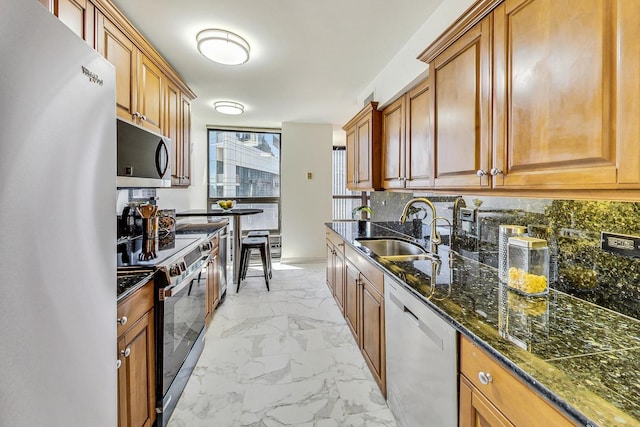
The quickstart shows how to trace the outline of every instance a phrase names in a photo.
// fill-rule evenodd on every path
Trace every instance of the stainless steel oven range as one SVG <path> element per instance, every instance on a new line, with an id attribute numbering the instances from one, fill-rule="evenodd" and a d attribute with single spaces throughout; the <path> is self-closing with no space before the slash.
<path id="1" fill-rule="evenodd" d="M 158 250 L 156 259 L 143 261 L 137 256 L 143 247 L 141 239 L 128 239 L 118 244 L 118 266 L 124 268 L 152 266 L 156 270 L 155 309 L 156 353 L 156 395 L 157 427 L 166 425 L 204 347 L 206 307 L 206 274 L 200 274 L 208 264 L 211 246 L 205 235 L 176 235 L 172 247 Z"/>

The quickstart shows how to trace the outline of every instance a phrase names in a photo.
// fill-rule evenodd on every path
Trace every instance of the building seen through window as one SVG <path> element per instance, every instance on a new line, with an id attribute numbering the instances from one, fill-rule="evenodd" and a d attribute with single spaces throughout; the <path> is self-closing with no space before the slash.
<path id="1" fill-rule="evenodd" d="M 280 234 L 280 168 L 281 132 L 271 132 L 209 129 L 208 134 L 209 147 L 208 162 L 208 199 L 210 206 L 215 205 L 216 201 L 222 199 L 232 199 L 236 201 L 236 207 L 256 208 L 265 210 L 263 214 L 242 217 L 242 227 L 244 231 L 259 229 L 269 230 L 274 234 Z"/>

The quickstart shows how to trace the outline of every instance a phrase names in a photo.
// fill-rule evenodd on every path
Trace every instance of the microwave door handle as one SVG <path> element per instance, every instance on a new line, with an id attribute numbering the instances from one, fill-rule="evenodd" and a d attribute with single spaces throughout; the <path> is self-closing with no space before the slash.
<path id="1" fill-rule="evenodd" d="M 161 139 L 157 147 L 156 152 L 156 159 L 155 159 L 157 171 L 160 177 L 164 177 L 165 174 L 169 166 L 169 154 L 168 149 L 163 139 Z"/>

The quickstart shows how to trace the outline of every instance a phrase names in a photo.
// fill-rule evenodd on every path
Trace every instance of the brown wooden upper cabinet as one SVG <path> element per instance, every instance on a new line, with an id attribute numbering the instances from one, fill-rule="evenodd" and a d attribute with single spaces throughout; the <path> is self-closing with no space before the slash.
<path id="1" fill-rule="evenodd" d="M 615 48 L 616 32 L 615 2 L 604 0 L 579 0 L 555 2 L 544 0 L 507 0 L 494 10 L 494 132 L 495 150 L 492 175 L 494 187 L 519 188 L 587 188 L 610 187 L 616 183 L 617 175 L 615 122 Z"/>
<path id="2" fill-rule="evenodd" d="M 191 109 L 190 100 L 187 96 L 183 95 L 177 85 L 167 80 L 165 91 L 166 104 L 165 109 L 166 117 L 164 123 L 164 134 L 170 138 L 172 142 L 171 168 L 172 174 L 172 186 L 186 186 L 190 185 L 190 145 Z"/>
<path id="3" fill-rule="evenodd" d="M 383 188 L 387 189 L 400 188 L 410 188 L 415 189 L 428 188 L 432 187 L 433 166 L 432 155 L 429 88 L 429 81 L 425 80 L 398 99 L 383 109 L 382 114 L 383 119 L 382 158 Z"/>
<path id="4" fill-rule="evenodd" d="M 62 22 L 92 47 L 95 48 L 95 6 L 89 0 L 40 0 L 41 3 Z"/>
<path id="5" fill-rule="evenodd" d="M 573 190 L 622 188 L 637 189 L 640 182 L 640 119 L 640 108 L 637 102 L 640 91 L 640 49 L 637 42 L 637 29 L 640 25 L 640 3 L 632 0 L 577 0 L 558 2 L 546 0 L 486 0 L 472 8 L 472 12 L 482 11 L 484 18 L 463 17 L 419 57 L 430 66 L 431 117 L 433 122 L 434 172 L 434 188 Z"/>
<path id="6" fill-rule="evenodd" d="M 492 18 L 490 14 L 470 29 L 441 53 L 429 61 L 430 103 L 429 110 L 431 117 L 434 153 L 434 187 L 466 188 L 487 187 L 491 184 L 487 176 L 478 177 L 479 171 L 489 171 L 491 147 L 490 119 L 491 107 L 490 66 L 491 56 L 490 43 Z"/>
<path id="7" fill-rule="evenodd" d="M 162 125 L 164 110 L 164 76 L 158 67 L 136 47 L 129 37 L 112 22 L 103 15 L 99 13 L 97 29 L 97 50 L 116 67 L 116 105 L 118 117 L 131 121 L 158 133 L 162 133 Z"/>
<path id="8" fill-rule="evenodd" d="M 381 176 L 381 113 L 377 108 L 377 102 L 371 102 L 366 106 L 351 120 L 343 128 L 346 133 L 347 164 L 346 173 L 347 189 L 364 191 L 382 189 Z"/>

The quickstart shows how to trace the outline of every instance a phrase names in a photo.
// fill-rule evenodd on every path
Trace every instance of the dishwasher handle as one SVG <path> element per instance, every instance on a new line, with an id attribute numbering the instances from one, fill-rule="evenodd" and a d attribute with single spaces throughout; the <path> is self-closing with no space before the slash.
<path id="1" fill-rule="evenodd" d="M 439 349 L 444 350 L 444 340 L 438 335 L 439 334 L 427 325 L 406 306 L 401 302 L 397 296 L 390 292 L 389 295 L 391 302 L 393 303 L 409 317 L 415 322 L 417 327 L 436 345 Z"/>

